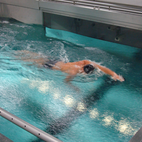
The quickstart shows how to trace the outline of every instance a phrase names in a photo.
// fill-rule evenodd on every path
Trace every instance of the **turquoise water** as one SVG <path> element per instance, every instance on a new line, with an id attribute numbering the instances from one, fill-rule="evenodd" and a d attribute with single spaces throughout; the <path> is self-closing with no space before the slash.
<path id="1" fill-rule="evenodd" d="M 141 74 L 142 70 L 141 63 L 142 63 L 141 50 L 135 48 L 103 41 L 89 38 L 61 31 L 46 29 L 46 35 L 43 27 L 35 25 L 28 25 L 9 19 L 0 19 L 0 61 L 1 65 L 0 70 L 0 107 L 10 112 L 37 127 L 51 134 L 65 142 L 123 142 L 128 142 L 137 130 L 141 127 L 142 109 L 142 78 Z M 122 83 L 118 82 L 113 82 L 110 78 L 99 72 L 95 72 L 95 74 L 90 76 L 77 76 L 72 82 L 73 87 L 63 82 L 66 74 L 56 71 L 44 69 L 19 60 L 15 60 L 16 50 L 26 50 L 38 53 L 46 57 L 55 58 L 66 62 L 87 59 L 97 62 L 113 70 L 117 73 L 123 75 L 126 81 Z M 15 142 L 39 142 L 39 139 L 4 119 L 0 117 L 0 132 Z"/>

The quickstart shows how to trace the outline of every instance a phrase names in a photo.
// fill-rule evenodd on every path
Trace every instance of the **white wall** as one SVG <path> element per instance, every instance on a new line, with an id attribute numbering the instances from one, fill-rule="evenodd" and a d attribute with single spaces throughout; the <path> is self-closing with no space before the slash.
<path id="1" fill-rule="evenodd" d="M 34 0 L 0 0 L 0 17 L 6 17 L 13 18 L 19 21 L 29 24 L 42 24 L 43 22 L 42 16 L 42 12 L 43 11 L 39 10 L 38 1 Z"/>

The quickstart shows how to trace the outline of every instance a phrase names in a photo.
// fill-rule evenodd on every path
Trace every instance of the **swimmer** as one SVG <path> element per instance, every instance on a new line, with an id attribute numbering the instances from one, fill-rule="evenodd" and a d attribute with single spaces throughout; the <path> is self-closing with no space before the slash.
<path id="1" fill-rule="evenodd" d="M 24 50 L 22 50 L 17 52 L 28 55 L 30 58 L 26 59 L 27 58 L 20 58 L 24 61 L 28 62 L 32 62 L 37 65 L 40 66 L 54 70 L 59 70 L 63 72 L 68 74 L 66 78 L 65 77 L 65 82 L 69 82 L 78 74 L 89 74 L 93 73 L 94 70 L 98 69 L 104 73 L 110 76 L 113 80 L 123 82 L 124 80 L 124 78 L 122 76 L 118 75 L 113 71 L 107 68 L 89 60 L 85 60 L 74 62 L 70 62 L 66 63 L 61 61 L 54 60 L 50 60 L 40 56 L 39 54 L 32 52 Z"/>

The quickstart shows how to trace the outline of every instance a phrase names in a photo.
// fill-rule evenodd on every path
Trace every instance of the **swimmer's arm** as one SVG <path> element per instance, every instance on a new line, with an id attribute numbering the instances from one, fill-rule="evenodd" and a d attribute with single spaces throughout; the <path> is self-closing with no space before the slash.
<path id="1" fill-rule="evenodd" d="M 73 71 L 69 73 L 69 75 L 65 78 L 65 82 L 69 82 L 77 75 L 78 71 L 79 70 L 73 70 Z"/>
<path id="2" fill-rule="evenodd" d="M 65 78 L 65 82 L 70 82 L 74 77 L 75 76 L 69 75 Z"/>
<path id="3" fill-rule="evenodd" d="M 124 80 L 125 79 L 121 76 L 116 74 L 116 73 L 109 69 L 103 66 L 99 65 L 95 63 L 93 63 L 94 67 L 96 67 L 100 69 L 100 70 L 106 74 L 110 75 L 112 78 L 112 79 L 116 81 L 117 80 L 121 81 L 122 83 Z"/>

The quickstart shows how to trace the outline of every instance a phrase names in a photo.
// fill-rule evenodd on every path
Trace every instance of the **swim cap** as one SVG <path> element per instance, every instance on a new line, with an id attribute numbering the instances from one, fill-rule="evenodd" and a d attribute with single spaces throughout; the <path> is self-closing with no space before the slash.
<path id="1" fill-rule="evenodd" d="M 84 72 L 88 74 L 93 72 L 94 68 L 95 69 L 93 65 L 89 64 L 87 65 L 85 65 L 84 68 Z"/>

